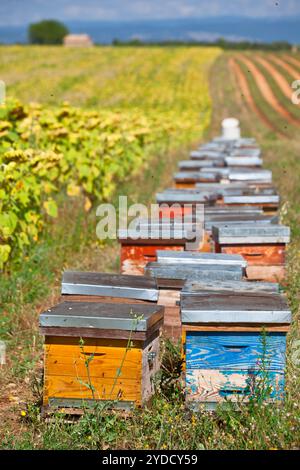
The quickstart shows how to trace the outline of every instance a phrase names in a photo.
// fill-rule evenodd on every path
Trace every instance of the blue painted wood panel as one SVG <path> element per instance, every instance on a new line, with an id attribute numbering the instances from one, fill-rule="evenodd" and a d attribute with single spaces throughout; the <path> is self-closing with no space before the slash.
<path id="1" fill-rule="evenodd" d="M 190 401 L 206 403 L 215 403 L 224 402 L 228 400 L 235 402 L 248 402 L 251 397 L 258 396 L 264 399 L 271 400 L 281 400 L 284 396 L 284 373 L 270 371 L 266 374 L 259 371 L 254 371 L 250 373 L 246 370 L 242 371 L 207 369 L 202 369 L 198 370 L 190 370 L 186 372 L 186 401 Z"/>
<path id="2" fill-rule="evenodd" d="M 263 337 L 259 332 L 255 333 L 249 332 L 187 332 L 186 339 L 186 369 L 221 369 L 244 370 L 261 369 L 263 360 L 265 356 L 265 368 L 276 371 L 283 371 L 285 367 L 286 341 L 286 337 L 285 333 L 268 333 L 265 338 L 266 344 L 265 349 L 263 345 Z"/>

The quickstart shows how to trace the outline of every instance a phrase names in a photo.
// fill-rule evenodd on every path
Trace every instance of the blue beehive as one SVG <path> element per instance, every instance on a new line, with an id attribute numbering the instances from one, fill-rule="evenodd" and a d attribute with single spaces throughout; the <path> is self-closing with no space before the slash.
<path id="1" fill-rule="evenodd" d="M 181 315 L 183 335 L 183 348 L 185 363 L 186 400 L 189 406 L 197 409 L 201 405 L 213 410 L 218 403 L 233 402 L 245 403 L 256 397 L 271 401 L 284 399 L 284 379 L 286 348 L 286 335 L 291 319 L 291 315 L 284 296 L 270 290 L 255 292 L 250 289 L 222 290 L 222 283 L 217 286 L 214 292 L 211 287 L 206 290 L 203 282 L 197 294 L 194 282 L 193 288 L 187 287 L 183 289 L 181 296 Z"/>

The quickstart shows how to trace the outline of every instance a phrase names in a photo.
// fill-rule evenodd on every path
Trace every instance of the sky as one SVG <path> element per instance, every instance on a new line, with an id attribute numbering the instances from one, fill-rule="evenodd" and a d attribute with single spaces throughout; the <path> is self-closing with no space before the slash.
<path id="1" fill-rule="evenodd" d="M 0 26 L 22 25 L 43 19 L 58 19 L 64 21 L 123 20 L 167 19 L 182 18 L 200 18 L 216 16 L 232 15 L 259 18 L 265 17 L 272 18 L 278 18 L 300 16 L 300 0 L 0 0 Z"/>

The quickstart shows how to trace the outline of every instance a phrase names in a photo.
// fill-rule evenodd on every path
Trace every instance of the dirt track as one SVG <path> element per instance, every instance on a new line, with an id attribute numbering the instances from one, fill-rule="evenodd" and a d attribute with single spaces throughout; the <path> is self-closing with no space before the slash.
<path id="1" fill-rule="evenodd" d="M 255 81 L 257 86 L 267 103 L 280 115 L 289 123 L 300 127 L 300 122 L 293 116 L 290 113 L 285 107 L 281 105 L 277 98 L 274 94 L 264 75 L 252 61 L 244 56 L 241 55 L 237 57 L 247 66 L 249 73 L 251 73 Z"/>
<path id="2" fill-rule="evenodd" d="M 277 134 L 286 137 L 286 134 L 282 133 L 282 132 L 277 130 L 277 129 L 274 125 L 265 115 L 259 108 L 256 104 L 253 98 L 245 76 L 241 68 L 237 62 L 233 58 L 229 58 L 229 65 L 233 72 L 235 76 L 239 87 L 241 92 L 241 96 L 243 97 L 250 109 L 258 115 L 261 121 L 263 121 L 265 125 Z"/>

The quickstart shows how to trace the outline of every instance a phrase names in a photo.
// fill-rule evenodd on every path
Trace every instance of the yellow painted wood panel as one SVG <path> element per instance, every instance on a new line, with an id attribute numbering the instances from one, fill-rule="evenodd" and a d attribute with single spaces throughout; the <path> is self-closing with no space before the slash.
<path id="1" fill-rule="evenodd" d="M 87 358 L 91 355 L 94 355 L 94 357 L 106 357 L 113 358 L 117 361 L 123 358 L 126 351 L 126 357 L 129 360 L 138 361 L 141 357 L 141 349 L 133 348 L 126 350 L 126 348 L 90 345 L 91 346 L 84 345 L 82 348 L 78 345 L 68 345 L 47 344 L 45 347 L 45 352 L 47 356 L 62 356 L 76 358 L 76 357 Z"/>
<path id="2" fill-rule="evenodd" d="M 81 354 L 79 358 L 78 355 L 71 356 L 53 354 L 45 356 L 45 368 L 46 376 L 51 375 L 69 376 L 78 377 L 85 379 L 88 377 L 88 373 L 86 363 L 89 356 L 85 357 Z M 91 377 L 114 378 L 118 374 L 118 370 L 121 366 L 122 358 L 117 359 L 117 358 L 104 353 L 99 355 L 92 356 L 92 357 L 88 364 L 89 374 Z M 141 377 L 141 355 L 137 355 L 133 358 L 128 356 L 129 351 L 125 357 L 121 372 L 120 378 L 132 379 L 139 380 Z"/>
<path id="3" fill-rule="evenodd" d="M 141 401 L 142 359 L 142 349 L 135 347 L 125 350 L 128 344 L 127 340 L 93 339 L 95 338 L 84 339 L 84 346 L 79 345 L 80 338 L 60 337 L 46 337 L 45 352 L 45 370 L 44 405 L 48 404 L 48 398 L 77 399 L 93 399 L 93 393 L 85 384 L 89 384 L 87 369 L 84 362 L 90 358 L 89 365 L 89 372 L 91 383 L 95 389 L 95 399 L 101 400 L 115 400 L 136 401 L 139 405 Z M 117 377 L 117 370 L 122 366 L 121 376 Z M 116 386 L 111 394 L 112 386 L 116 379 Z M 134 342 L 140 346 L 142 342 Z"/>
<path id="4" fill-rule="evenodd" d="M 140 381 L 130 379 L 126 380 L 120 379 L 117 380 L 114 388 L 113 389 L 114 379 L 99 378 L 93 377 L 90 382 L 94 389 L 94 397 L 98 400 L 115 400 L 134 401 L 141 402 L 141 385 Z M 49 398 L 82 399 L 93 399 L 93 392 L 84 384 L 79 381 L 76 377 L 64 376 L 49 375 L 45 378 L 44 399 L 44 405 L 47 405 Z"/>

